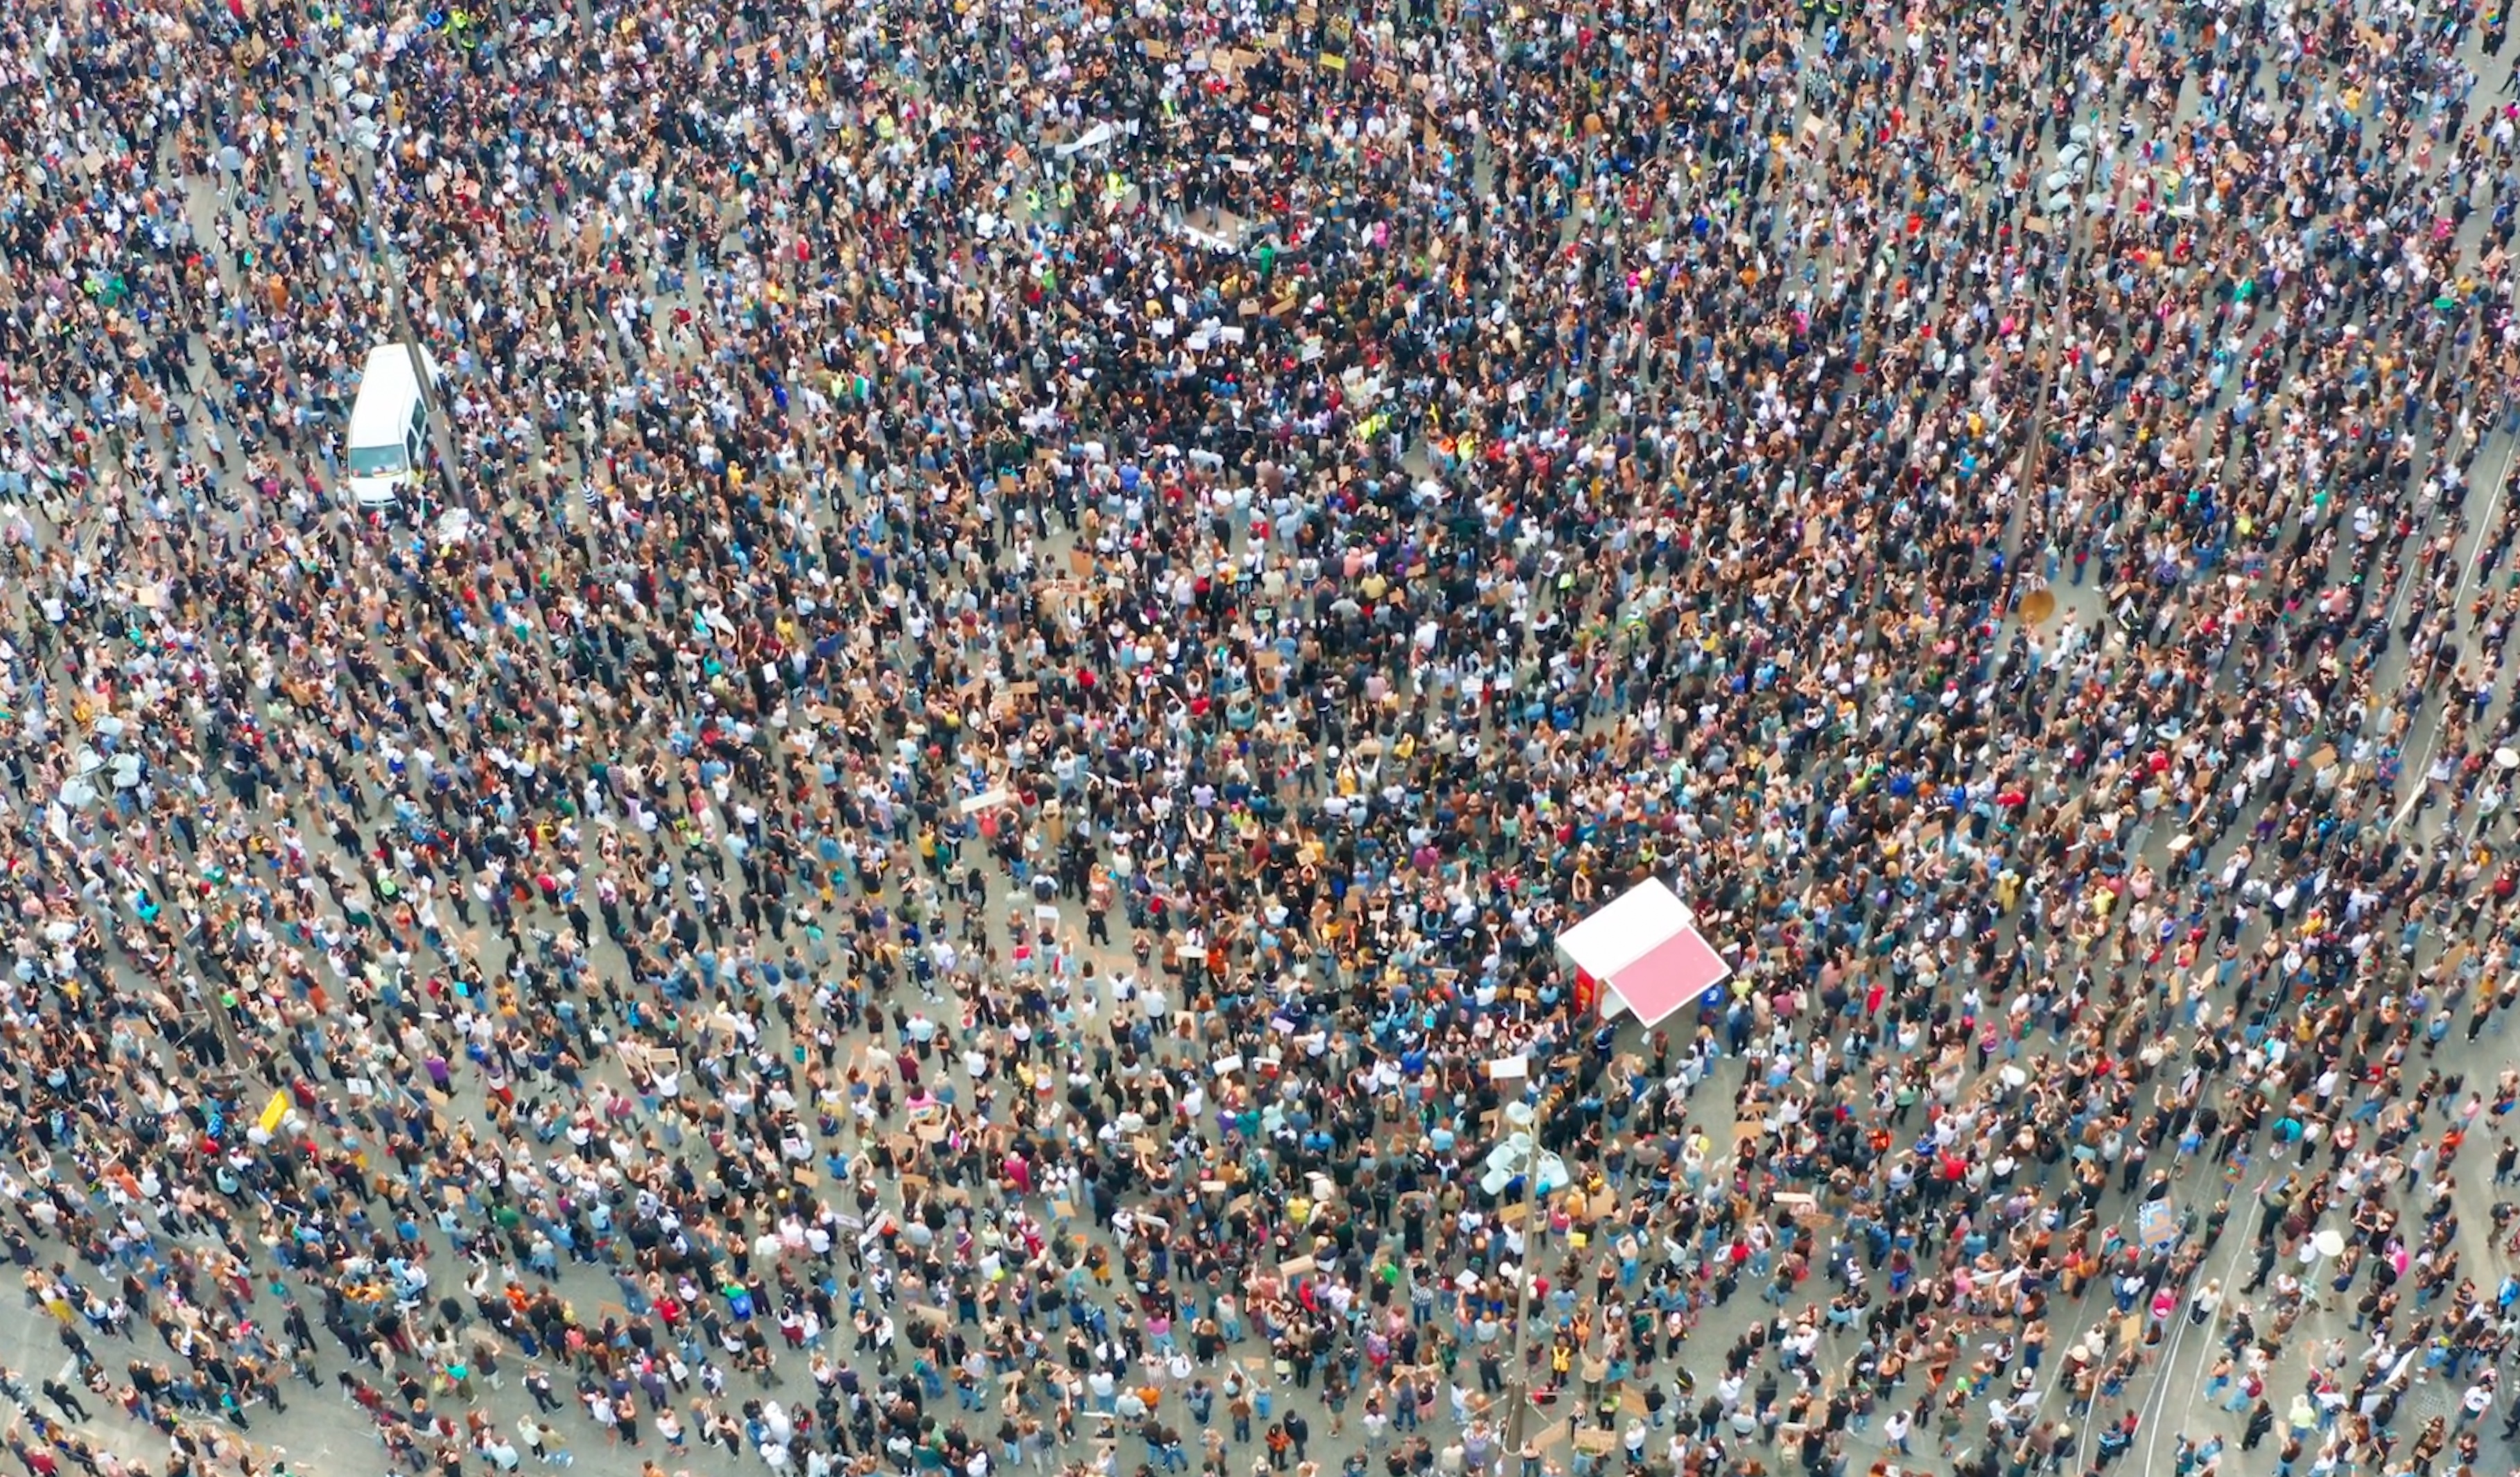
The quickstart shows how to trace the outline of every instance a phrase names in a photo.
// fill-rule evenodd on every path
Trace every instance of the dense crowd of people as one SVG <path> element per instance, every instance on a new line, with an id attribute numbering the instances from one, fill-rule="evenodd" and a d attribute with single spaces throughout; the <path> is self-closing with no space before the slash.
<path id="1" fill-rule="evenodd" d="M 2509 1461 L 2511 1071 L 2481 1063 L 2520 991 L 2507 470 L 2520 416 L 2508 249 L 2520 195 L 2498 6 L 2241 3 L 1407 5 L 328 4 L 120 2 L 1 15 L 0 403 L 6 941 L 0 1231 L 63 1371 L 5 1372 L 11 1455 L 39 1476 L 292 1471 L 265 1438 L 292 1400 L 347 1402 L 397 1471 L 501 1472 L 584 1459 L 642 1471 L 1496 1475 L 2087 1471 L 2475 1474 Z M 1736 969 L 1727 991 L 1646 1031 L 1602 1023 L 1552 951 L 1555 934 L 1647 874 L 1670 881 Z M 346 500 L 342 425 L 367 351 L 409 326 L 443 368 L 448 451 L 388 517 Z M 1534 1204 L 1482 1179 L 1517 1100 L 1569 1173 Z M 2157 1380 L 2191 1337 L 2201 1389 Z"/>

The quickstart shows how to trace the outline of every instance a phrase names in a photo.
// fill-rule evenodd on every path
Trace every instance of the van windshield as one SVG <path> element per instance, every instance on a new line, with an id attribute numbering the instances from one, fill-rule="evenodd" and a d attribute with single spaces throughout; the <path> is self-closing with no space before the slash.
<path id="1" fill-rule="evenodd" d="M 399 442 L 382 446 L 349 448 L 348 465 L 350 472 L 355 475 L 388 475 L 409 470 L 409 466 L 405 449 Z"/>

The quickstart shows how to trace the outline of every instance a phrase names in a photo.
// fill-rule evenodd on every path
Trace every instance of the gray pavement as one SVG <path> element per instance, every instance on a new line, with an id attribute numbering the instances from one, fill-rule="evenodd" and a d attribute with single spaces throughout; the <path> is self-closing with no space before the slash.
<path id="1" fill-rule="evenodd" d="M 2203 1390 L 2227 1319 L 2220 1315 L 2201 1326 L 2175 1318 L 2163 1343 L 2117 1403 L 2142 1415 L 2141 1435 L 2130 1458 L 2142 1473 L 2169 1472 L 2175 1438 L 2219 1433 L 2237 1443 L 2238 1426 Z M 285 1412 L 258 1406 L 248 1412 L 250 1440 L 272 1460 L 285 1451 L 293 1467 L 319 1475 L 377 1470 L 379 1459 L 369 1421 L 331 1390 L 298 1387 Z M 749 1471 L 757 1459 L 708 1449 L 664 1454 L 652 1433 L 641 1453 L 607 1445 L 577 1412 L 559 1417 L 580 1466 L 601 1477 L 637 1472 L 651 1458 L 672 1471 Z M 2498 470 L 2470 484 L 2465 531 L 2456 536 L 2459 576 L 2445 603 L 2454 610 L 2493 580 L 2478 573 L 2479 556 L 2505 501 L 2512 441 L 2498 430 L 2477 465 Z M 2244 1280 L 2254 1218 L 2243 1199 L 2263 1178 L 2263 1159 L 2232 1182 L 2218 1182 L 2210 1165 L 2193 1170 L 2175 1186 L 2172 1203 L 2183 1211 L 2228 1191 L 2243 1208 L 2206 1266 L 2228 1288 Z M 2488 1231 L 2498 1189 L 2488 1182 L 2492 1136 L 2479 1135 L 2464 1157 L 2456 1198 L 2466 1245 L 2481 1266 L 2507 1273 L 2511 1263 Z M 2440 705 L 2418 711 L 2407 742 L 2408 784 L 2392 820 L 2416 835 L 2464 834 L 2471 818 L 2449 820 L 2419 809 L 2422 774 L 2441 739 Z M 1706 1311 L 1684 1359 L 1704 1391 L 1726 1346 L 1772 1311 L 1746 1291 L 1726 1306 Z M 59 1369 L 65 1358 L 47 1318 L 32 1312 L 0 1322 L 0 1359 L 30 1378 Z M 1313 1457 L 1327 1469 L 1367 1449 L 1363 1421 L 1335 1437 L 1315 1393 L 1277 1389 L 1280 1405 L 1313 1410 Z M 2438 1065 L 2481 1085 L 2514 1058 L 2498 1019 L 2493 1032 L 2473 1046 L 2455 1039 L 2445 1045 Z M 2101 591 L 2059 578 L 2054 585 L 2063 612 L 2042 629 L 2051 633 L 2070 615 L 2082 631 L 2103 634 L 2111 619 Z M 116 1412 L 81 1425 L 112 1449 L 133 1457 L 162 1455 L 163 1442 Z M 240 220 L 210 179 L 195 178 L 187 203 L 196 234 L 208 241 Z M 581 1309 L 617 1304 L 620 1292 L 608 1274 L 575 1266 L 557 1278 L 562 1293 Z M 2097 1287 L 2052 1316 L 2058 1349 L 2097 1324 L 2108 1301 Z M 1089 1438 L 1053 1453 L 1054 1460 L 1106 1460 L 1127 1471 L 1141 1458 L 1136 1443 L 1099 1444 Z M 507 1390 L 477 1390 L 471 1404 L 507 1428 L 528 1409 L 511 1369 Z M 2320 1338 L 2344 1336 L 2349 1313 L 2332 1305 L 2302 1320 L 2286 1359 Z M 2406 1408 L 2415 1418 L 2446 1410 L 2457 1394 L 2451 1381 L 2417 1374 Z M 772 1392 L 793 1404 L 811 1399 L 801 1358 L 782 1351 Z M 1551 1460 L 1574 1463 L 1576 1443 L 1553 1410 L 1540 1425 Z M 156 1346 L 145 1327 L 134 1341 L 95 1340 L 109 1367 Z M 1880 1423 L 1849 1437 L 1858 1463 L 1884 1453 Z M 2161 824 L 2145 829 L 2139 854 L 2166 863 L 2172 828 Z M 1950 1463 L 1928 1438 L 1898 1464 L 1938 1471 Z M 255 519 L 274 515 L 276 509 L 249 495 L 233 515 L 203 507 L 200 516 Z M 578 476 L 578 447 L 535 445 L 534 454 Z M 471 946 L 494 972 L 505 962 L 497 936 L 478 930 Z M 1241 1368 L 1275 1384 L 1248 1341 L 1229 1352 Z M 2102 1221 L 2125 1226 L 2133 1212 L 2125 1197 L 2113 1194 L 2102 1204 Z M 1715 1112 L 1733 1067 L 1698 1092 L 1705 1112 Z M 441 1287 L 461 1277 L 441 1239 L 433 1273 Z M 469 1083 L 454 1098 L 459 1113 L 479 1114 L 478 1085 Z M 619 955 L 599 938 L 593 957 L 598 971 L 620 967 Z M 651 319 L 670 316 L 676 296 L 660 291 L 651 296 Z M 798 1045 L 773 1020 L 766 1045 L 780 1052 Z M 992 917 L 1030 901 L 1003 890 L 993 900 Z M 2050 1380 L 2042 1415 L 2059 1414 L 2064 1398 Z M 231 444 L 226 461 L 232 476 L 247 475 L 246 459 Z M 946 1073 L 967 1096 L 980 1086 L 951 1064 Z M 2508 819 L 2476 828 L 2507 844 Z M 276 469 L 285 481 L 298 481 L 306 469 L 285 461 Z M 1450 1435 L 1450 1416 L 1439 1412 L 1428 1421 L 1431 1431 Z M 948 999 L 931 1013 L 950 1020 L 963 1003 Z M 575 512 L 564 503 L 544 512 L 565 522 Z M 2426 525 L 2408 534 L 2410 551 L 2435 530 Z M 1232 1459 L 1247 1465 L 1253 1449 L 1236 1444 Z M 2488 1432 L 2489 1447 L 2500 1461 L 2511 1454 Z M 1081 932 L 1082 920 L 1070 905 L 1063 921 Z M 153 424 L 144 434 L 163 450 L 162 432 Z M 1117 1255 L 1123 1249 L 1097 1233 L 1094 1243 Z M 339 1365 L 339 1350 L 326 1347 L 326 1368 Z M 751 1397 L 755 1391 L 738 1380 L 729 1396 Z M 2471 624 L 2458 637 L 2472 649 L 2479 638 Z M 887 1200 L 898 1210 L 898 1186 L 886 1186 Z M 1958 1445 L 1963 1453 L 1978 1444 L 1974 1431 Z M 231 276 L 231 291 L 249 286 Z"/>

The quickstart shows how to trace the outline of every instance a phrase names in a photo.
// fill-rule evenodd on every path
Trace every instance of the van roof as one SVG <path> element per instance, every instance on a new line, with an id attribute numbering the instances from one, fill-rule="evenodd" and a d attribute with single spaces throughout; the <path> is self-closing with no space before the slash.
<path id="1" fill-rule="evenodd" d="M 366 359 L 348 428 L 348 444 L 356 447 L 400 442 L 411 422 L 412 408 L 420 397 L 420 387 L 409 351 L 400 343 L 383 343 L 371 349 Z"/>

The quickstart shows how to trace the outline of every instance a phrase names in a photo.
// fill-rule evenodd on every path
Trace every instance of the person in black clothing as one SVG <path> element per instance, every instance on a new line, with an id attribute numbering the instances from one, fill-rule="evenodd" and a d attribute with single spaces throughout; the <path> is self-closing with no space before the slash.
<path id="1" fill-rule="evenodd" d="M 2277 1256 L 2277 1248 L 2272 1241 L 2262 1241 L 2259 1246 L 2258 1255 L 2251 1278 L 2243 1287 L 2243 1295 L 2255 1293 L 2263 1288 L 2272 1273 Z"/>
<path id="2" fill-rule="evenodd" d="M 78 1399 L 71 1389 L 57 1379 L 48 1378 L 41 1382 L 41 1393 L 68 1418 L 83 1422 L 91 1418 L 88 1409 Z"/>
<path id="3" fill-rule="evenodd" d="M 2255 1404 L 2246 1426 L 2241 1444 L 2242 1451 L 2254 1451 L 2272 1430 L 2275 1422 L 2275 1415 L 2270 1403 L 2262 1397 Z"/>
<path id="4" fill-rule="evenodd" d="M 284 1329 L 293 1341 L 302 1346 L 312 1347 L 315 1342 L 303 1307 L 292 1297 L 288 1301 L 283 1321 Z"/>

